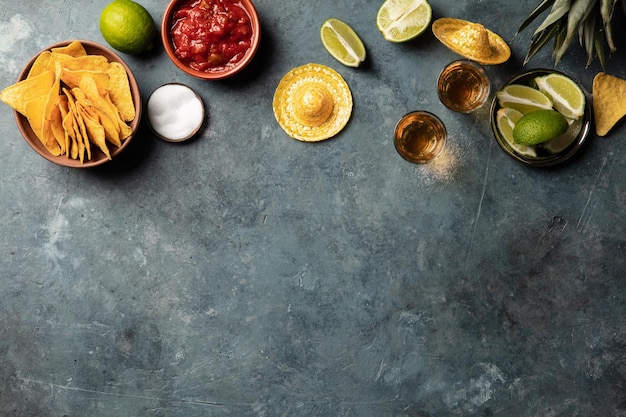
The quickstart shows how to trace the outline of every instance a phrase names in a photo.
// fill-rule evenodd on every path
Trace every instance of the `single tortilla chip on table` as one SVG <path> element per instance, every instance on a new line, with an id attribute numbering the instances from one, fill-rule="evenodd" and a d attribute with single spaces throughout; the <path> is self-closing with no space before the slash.
<path id="1" fill-rule="evenodd" d="M 593 84 L 593 101 L 594 117 L 596 132 L 598 136 L 606 136 L 610 131 L 626 114 L 626 80 L 601 72 L 594 77 Z"/>

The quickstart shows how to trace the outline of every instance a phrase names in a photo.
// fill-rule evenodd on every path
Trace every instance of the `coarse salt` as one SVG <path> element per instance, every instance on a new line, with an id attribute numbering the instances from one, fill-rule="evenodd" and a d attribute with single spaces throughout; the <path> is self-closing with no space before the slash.
<path id="1" fill-rule="evenodd" d="M 156 89 L 151 95 L 147 104 L 148 117 L 150 125 L 156 134 L 165 140 L 177 142 L 186 140 L 193 136 L 199 129 L 202 125 L 205 113 L 203 103 L 200 97 L 189 87 L 181 84 L 173 83 L 166 84 Z"/>

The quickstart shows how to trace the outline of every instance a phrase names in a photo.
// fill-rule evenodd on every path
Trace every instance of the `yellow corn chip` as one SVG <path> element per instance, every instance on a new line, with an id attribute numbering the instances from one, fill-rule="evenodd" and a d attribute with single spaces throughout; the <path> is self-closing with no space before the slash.
<path id="1" fill-rule="evenodd" d="M 62 47 L 53 48 L 50 50 L 54 53 L 59 53 L 68 55 L 74 57 L 79 57 L 87 55 L 86 51 L 80 41 L 74 41 L 66 46 Z"/>
<path id="2" fill-rule="evenodd" d="M 116 62 L 111 62 L 107 71 L 109 75 L 109 83 L 107 89 L 112 102 L 117 108 L 123 121 L 129 122 L 135 118 L 135 109 L 132 97 L 130 86 L 125 68 L 120 64 Z"/>
<path id="3" fill-rule="evenodd" d="M 69 112 L 69 105 L 67 97 L 62 93 L 59 100 L 59 107 L 64 133 L 65 145 L 64 143 L 65 154 L 69 156 L 70 144 L 70 138 L 66 129 L 65 130 L 64 121 L 66 117 Z"/>
<path id="4" fill-rule="evenodd" d="M 68 111 L 63 118 L 62 124 L 66 135 L 66 155 L 71 158 L 75 159 L 77 155 L 78 153 L 77 151 L 76 136 L 74 129 L 74 115 Z M 71 156 L 75 154 L 76 156 Z"/>
<path id="5" fill-rule="evenodd" d="M 52 70 L 56 62 L 61 63 L 64 69 L 77 70 L 105 71 L 108 67 L 109 63 L 106 57 L 99 55 L 89 55 L 77 57 L 73 57 L 62 53 L 52 52 L 50 58 L 50 65 Z"/>
<path id="6" fill-rule="evenodd" d="M 91 78 L 95 81 L 99 94 L 103 95 L 107 93 L 107 87 L 109 83 L 109 74 L 104 71 L 82 70 L 74 70 L 63 68 L 61 75 L 61 80 L 71 89 L 79 87 L 81 81 L 84 77 Z"/>
<path id="7" fill-rule="evenodd" d="M 596 132 L 597 136 L 605 136 L 626 114 L 626 80 L 601 72 L 594 77 L 593 84 L 593 103 Z"/>
<path id="8" fill-rule="evenodd" d="M 47 96 L 55 81 L 55 77 L 53 71 L 46 71 L 34 77 L 25 79 L 7 87 L 0 92 L 0 99 L 21 114 L 28 118 L 29 116 L 26 112 L 25 106 L 30 101 L 37 98 L 42 99 L 44 103 Z"/>
<path id="9" fill-rule="evenodd" d="M 66 145 L 65 134 L 62 123 L 61 105 L 54 107 L 49 121 L 53 135 L 54 135 L 55 139 L 59 145 L 61 154 L 66 154 Z"/>
<path id="10" fill-rule="evenodd" d="M 68 93 L 66 89 L 64 89 L 68 100 L 69 112 L 72 116 L 72 128 L 75 135 L 75 139 L 76 157 L 73 156 L 74 159 L 80 159 L 81 163 L 84 159 L 85 146 L 84 143 L 86 134 L 85 132 L 84 125 L 81 125 L 80 115 L 77 109 L 77 106 L 75 98 L 71 93 Z"/>
<path id="11" fill-rule="evenodd" d="M 90 138 L 89 133 L 86 127 L 85 116 L 86 118 L 86 111 L 80 103 L 76 103 L 77 112 L 78 114 L 79 124 L 81 128 L 85 150 L 87 155 L 87 159 L 90 160 L 91 158 L 91 153 Z"/>
<path id="12" fill-rule="evenodd" d="M 106 143 L 106 138 L 105 129 L 99 121 L 98 116 L 92 108 L 84 108 L 85 114 L 84 112 L 83 117 L 88 133 L 89 140 L 90 140 L 106 155 L 108 159 L 112 159 L 111 158 L 110 152 Z"/>
<path id="13" fill-rule="evenodd" d="M 55 78 L 53 84 L 48 91 L 45 105 L 44 110 L 44 120 L 50 120 L 53 109 L 58 106 L 59 101 L 60 81 L 61 66 L 58 63 L 55 70 Z"/>
<path id="14" fill-rule="evenodd" d="M 25 108 L 26 116 L 33 131 L 43 145 L 52 155 L 57 156 L 61 155 L 61 149 L 54 136 L 51 132 L 49 124 L 45 125 L 44 122 L 44 115 L 45 101 L 40 98 L 36 98 L 25 103 Z"/>
<path id="15" fill-rule="evenodd" d="M 111 114 L 113 114 L 116 116 L 114 120 L 118 126 L 118 131 L 120 134 L 120 140 L 123 140 L 129 137 L 132 133 L 132 128 L 122 120 L 121 116 L 115 105 L 111 100 L 110 95 L 105 95 L 103 98 L 108 105 L 111 110 Z"/>
<path id="16" fill-rule="evenodd" d="M 121 120 L 117 108 L 108 100 L 108 96 L 103 97 L 98 94 L 97 87 L 94 81 L 88 78 L 84 78 L 81 83 L 80 90 L 84 93 L 85 97 L 99 113 L 100 119 L 107 131 L 108 121 L 105 119 L 108 118 L 112 124 L 107 132 L 107 139 L 117 147 L 121 146 L 121 140 L 126 138 L 122 135 L 126 129 L 122 129 L 122 125 L 129 129 L 131 128 Z M 117 133 L 113 134 L 112 128 Z"/>
<path id="17" fill-rule="evenodd" d="M 40 74 L 43 72 L 48 70 L 51 53 L 50 51 L 44 51 L 36 58 L 28 73 L 27 78 L 31 78 Z"/>

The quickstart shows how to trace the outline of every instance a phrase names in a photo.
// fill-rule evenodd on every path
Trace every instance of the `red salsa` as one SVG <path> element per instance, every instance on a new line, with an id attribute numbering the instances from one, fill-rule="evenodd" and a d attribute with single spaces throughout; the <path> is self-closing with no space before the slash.
<path id="1" fill-rule="evenodd" d="M 188 0 L 175 12 L 172 22 L 171 32 L 175 55 L 184 63 L 191 68 L 203 72 L 214 72 L 232 67 L 243 58 L 251 45 L 252 33 L 252 27 L 249 15 L 238 0 Z"/>

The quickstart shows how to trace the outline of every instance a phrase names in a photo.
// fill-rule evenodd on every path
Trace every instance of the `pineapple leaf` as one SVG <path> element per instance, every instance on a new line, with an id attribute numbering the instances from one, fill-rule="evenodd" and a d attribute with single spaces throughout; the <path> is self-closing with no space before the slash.
<path id="1" fill-rule="evenodd" d="M 611 53 L 615 53 L 616 49 L 613 37 L 612 32 L 611 22 L 614 10 L 617 0 L 601 0 L 600 13 L 604 27 L 605 37 Z"/>
<path id="2" fill-rule="evenodd" d="M 580 43 L 584 48 L 587 54 L 587 61 L 586 66 L 588 67 L 593 60 L 598 38 L 601 37 L 600 36 L 597 30 L 598 25 L 602 23 L 598 21 L 602 20 L 598 14 L 591 14 L 584 22 L 579 28 L 579 39 Z"/>
<path id="3" fill-rule="evenodd" d="M 535 33 L 540 32 L 552 24 L 556 22 L 562 17 L 566 15 L 570 9 L 570 0 L 556 0 L 549 14 L 539 27 L 536 29 Z"/>
<path id="4" fill-rule="evenodd" d="M 531 40 L 531 44 L 529 48 L 528 52 L 524 60 L 523 66 L 525 65 L 531 60 L 533 56 L 543 48 L 551 39 L 554 39 L 559 32 L 563 31 L 563 26 L 562 21 L 558 21 L 552 25 L 541 32 L 534 34 Z"/>
<path id="5" fill-rule="evenodd" d="M 552 54 L 555 59 L 555 65 L 559 63 L 560 57 L 557 56 L 558 51 L 563 47 L 565 40 L 567 36 L 567 17 L 564 16 L 560 23 L 559 30 L 555 35 L 554 40 L 553 50 Z"/>
<path id="6" fill-rule="evenodd" d="M 556 64 L 558 63 L 567 50 L 574 35 L 578 32 L 578 28 L 582 25 L 598 0 L 575 0 L 568 13 L 567 20 L 567 27 L 565 36 L 556 50 L 554 55 Z"/>
<path id="7" fill-rule="evenodd" d="M 542 0 L 536 7 L 522 23 L 518 29 L 518 34 L 531 24 L 534 20 L 551 6 L 556 0 Z"/>
<path id="8" fill-rule="evenodd" d="M 538 0 L 539 2 L 518 28 L 518 34 L 527 27 L 543 13 L 550 9 L 547 16 L 533 33 L 528 51 L 524 61 L 524 66 L 542 49 L 546 46 L 549 41 L 553 40 L 552 54 L 555 66 L 558 64 L 572 43 L 573 39 L 577 34 L 580 46 L 584 48 L 587 56 L 587 67 L 597 57 L 604 70 L 605 62 L 605 49 L 608 45 L 609 53 L 613 53 L 617 50 L 613 31 L 615 24 L 613 20 L 615 9 L 619 7 L 626 16 L 626 0 Z"/>
<path id="9" fill-rule="evenodd" d="M 598 58 L 598 60 L 603 70 L 605 70 L 604 47 L 602 41 L 601 41 L 598 36 L 595 41 L 595 46 L 596 54 Z"/>

